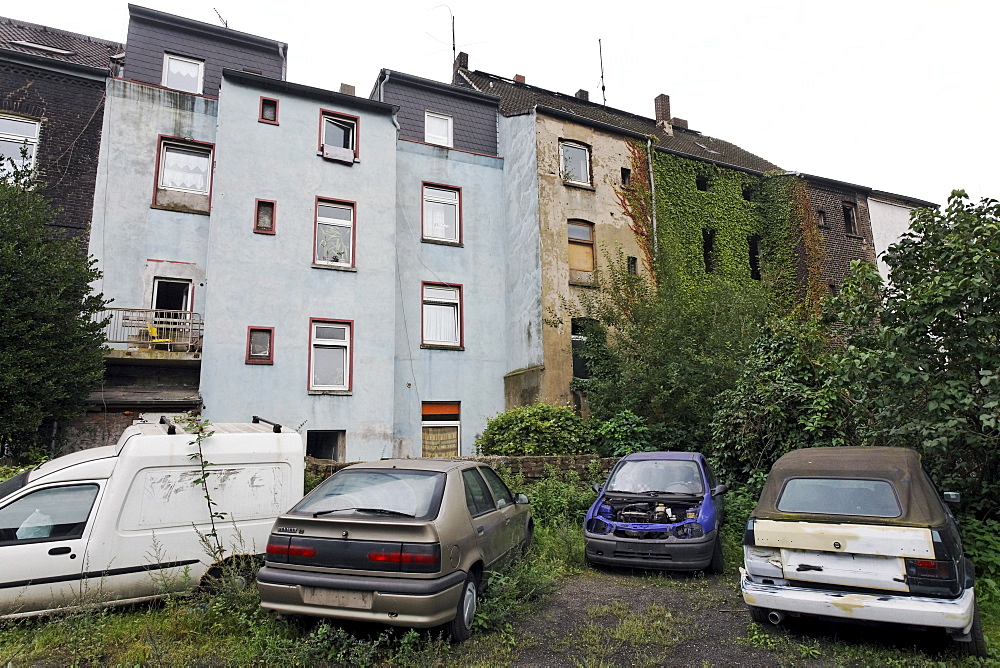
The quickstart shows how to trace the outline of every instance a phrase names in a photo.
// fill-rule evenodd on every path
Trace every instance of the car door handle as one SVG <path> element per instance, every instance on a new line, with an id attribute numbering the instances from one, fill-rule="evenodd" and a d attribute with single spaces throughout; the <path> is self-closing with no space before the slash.
<path id="1" fill-rule="evenodd" d="M 480 536 L 484 534 L 485 530 L 484 526 L 478 526 L 480 527 L 476 527 L 476 531 L 477 535 L 481 535 Z"/>
<path id="2" fill-rule="evenodd" d="M 48 554 L 53 556 L 67 554 L 71 552 L 71 548 L 68 546 L 57 547 L 51 548 L 48 552 Z"/>

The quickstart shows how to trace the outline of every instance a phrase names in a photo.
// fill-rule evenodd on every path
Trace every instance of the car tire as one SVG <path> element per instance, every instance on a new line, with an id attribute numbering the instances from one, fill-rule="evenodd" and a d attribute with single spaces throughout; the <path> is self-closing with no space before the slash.
<path id="1" fill-rule="evenodd" d="M 768 624 L 768 611 L 764 608 L 753 606 L 748 606 L 748 608 L 752 621 L 763 625 Z"/>
<path id="2" fill-rule="evenodd" d="M 469 573 L 463 586 L 455 617 L 446 627 L 447 634 L 454 642 L 460 642 L 468 639 L 471 635 L 478 603 L 479 589 L 478 579 L 473 573 Z"/>
<path id="3" fill-rule="evenodd" d="M 722 574 L 724 571 L 724 560 L 722 544 L 720 537 L 717 534 L 714 545 L 712 559 L 706 571 L 711 574 Z"/>
<path id="4" fill-rule="evenodd" d="M 989 655 L 985 639 L 977 601 L 974 605 L 973 623 L 969 633 L 970 637 L 970 641 L 963 641 L 958 643 L 961 652 L 966 656 L 975 657 L 987 658 Z"/>
<path id="5" fill-rule="evenodd" d="M 532 521 L 529 521 L 526 530 L 521 549 L 522 556 L 527 555 L 533 542 L 533 536 L 534 530 Z"/>

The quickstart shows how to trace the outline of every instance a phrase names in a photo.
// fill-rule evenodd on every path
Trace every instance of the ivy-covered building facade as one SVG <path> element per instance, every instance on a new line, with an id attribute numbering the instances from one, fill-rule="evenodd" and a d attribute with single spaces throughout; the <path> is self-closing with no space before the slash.
<path id="1" fill-rule="evenodd" d="M 826 243 L 816 213 L 829 208 L 829 181 L 792 173 L 733 144 L 693 130 L 686 120 L 671 116 L 669 96 L 656 96 L 653 117 L 643 117 L 590 101 L 587 90 L 568 95 L 530 86 L 520 74 L 511 79 L 468 68 L 468 55 L 460 54 L 455 64 L 453 83 L 500 97 L 499 139 L 506 162 L 507 225 L 517 261 L 525 264 L 524 270 L 509 273 L 518 284 L 508 286 L 508 300 L 519 300 L 520 319 L 512 324 L 508 350 L 510 371 L 504 379 L 507 408 L 539 401 L 580 406 L 582 398 L 571 389 L 574 378 L 586 373 L 572 352 L 584 329 L 575 317 L 587 294 L 598 288 L 598 277 L 616 262 L 629 273 L 673 279 L 693 291 L 720 280 L 760 293 L 780 307 L 809 294 L 825 294 L 825 282 L 838 284 L 852 259 L 875 260 L 862 189 L 836 193 L 837 201 L 850 202 L 858 214 L 850 243 Z"/>

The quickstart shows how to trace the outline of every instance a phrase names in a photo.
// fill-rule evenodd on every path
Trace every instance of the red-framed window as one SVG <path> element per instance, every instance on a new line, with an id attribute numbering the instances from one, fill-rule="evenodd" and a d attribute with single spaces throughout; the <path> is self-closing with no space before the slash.
<path id="1" fill-rule="evenodd" d="M 422 298 L 422 345 L 430 347 L 453 348 L 462 348 L 464 344 L 463 307 L 463 285 L 428 282 L 422 282 L 421 288 Z"/>
<path id="2" fill-rule="evenodd" d="M 457 244 L 462 244 L 462 188 L 453 186 L 429 182 L 422 182 L 422 239 L 428 241 Z"/>
<path id="3" fill-rule="evenodd" d="M 314 226 L 313 266 L 346 269 L 355 267 L 356 230 L 356 202 L 317 197 L 315 201 Z"/>
<path id="4" fill-rule="evenodd" d="M 276 227 L 276 201 L 272 200 L 259 199 L 255 199 L 254 212 L 254 222 L 253 233 L 274 235 Z"/>
<path id="5" fill-rule="evenodd" d="M 352 390 L 353 372 L 353 341 L 354 325 L 353 321 L 315 318 L 310 318 L 310 330 L 308 390 L 315 391 L 348 392 Z"/>
<path id="6" fill-rule="evenodd" d="M 245 362 L 247 364 L 263 364 L 268 365 L 273 364 L 274 356 L 274 327 L 267 327 L 251 326 L 247 328 L 247 340 Z"/>
<path id="7" fill-rule="evenodd" d="M 261 95 L 259 105 L 259 114 L 258 121 L 262 123 L 277 125 L 279 124 L 278 116 L 279 106 L 279 100 L 274 98 L 268 98 Z"/>
<path id="8" fill-rule="evenodd" d="M 359 147 L 360 143 L 360 117 L 352 115 L 325 109 L 320 109 L 318 151 L 325 159 L 347 164 L 351 164 L 360 157 Z"/>

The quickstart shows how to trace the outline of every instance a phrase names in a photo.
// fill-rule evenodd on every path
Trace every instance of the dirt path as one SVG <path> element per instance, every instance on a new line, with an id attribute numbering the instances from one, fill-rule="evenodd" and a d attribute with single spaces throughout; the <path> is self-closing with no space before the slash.
<path id="1" fill-rule="evenodd" d="M 456 658 L 460 665 L 509 666 L 813 666 L 925 665 L 955 662 L 943 638 L 909 631 L 802 621 L 779 628 L 752 624 L 742 600 L 735 575 L 658 574 L 608 570 L 591 570 L 567 580 L 563 587 L 513 624 L 505 634 L 492 634 L 481 642 L 472 641 Z"/>

